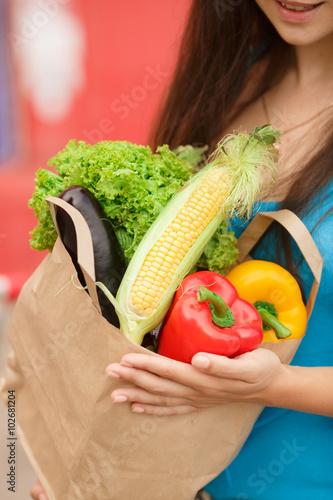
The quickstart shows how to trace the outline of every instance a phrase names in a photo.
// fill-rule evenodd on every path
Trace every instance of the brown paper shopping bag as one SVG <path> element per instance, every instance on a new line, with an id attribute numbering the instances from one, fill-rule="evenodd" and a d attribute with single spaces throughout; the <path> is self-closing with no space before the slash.
<path id="1" fill-rule="evenodd" d="M 110 325 L 100 314 L 94 282 L 93 250 L 89 230 L 83 218 L 74 208 L 55 198 L 49 200 L 67 209 L 76 226 L 79 262 L 84 271 L 90 295 L 75 285 L 75 269 L 59 238 L 52 253 L 47 256 L 25 285 L 16 305 L 9 331 L 9 338 L 14 351 L 9 356 L 6 374 L 1 387 L 2 398 L 7 400 L 7 390 L 16 390 L 18 432 L 26 453 L 45 488 L 50 500 L 164 500 L 176 498 L 180 500 L 193 500 L 196 492 L 220 473 L 235 458 L 245 441 L 262 409 L 259 405 L 241 403 L 224 405 L 193 414 L 165 417 L 132 414 L 129 404 L 115 405 L 110 400 L 110 394 L 113 389 L 122 385 L 121 381 L 107 379 L 104 372 L 108 364 L 119 361 L 122 355 L 128 352 L 142 352 L 154 356 L 159 356 L 131 342 L 116 328 Z M 313 271 L 315 279 L 308 306 L 310 314 L 320 280 L 322 259 L 310 235 L 300 220 L 289 211 L 258 214 L 239 240 L 242 261 L 272 220 L 277 220 L 290 230 Z M 289 363 L 297 349 L 300 340 L 289 340 L 265 346 L 277 352 L 283 362 Z"/>

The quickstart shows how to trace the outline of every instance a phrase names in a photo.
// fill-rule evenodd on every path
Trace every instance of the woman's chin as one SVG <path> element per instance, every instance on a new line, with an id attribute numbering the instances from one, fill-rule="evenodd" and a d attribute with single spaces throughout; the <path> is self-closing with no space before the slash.
<path id="1" fill-rule="evenodd" d="M 292 45 L 296 47 L 300 47 L 313 46 L 319 43 L 326 41 L 331 43 L 333 48 L 333 33 L 331 32 L 324 34 L 319 34 L 318 31 L 310 27 L 306 28 L 295 29 L 294 27 L 288 28 L 283 27 L 281 28 L 276 28 L 281 38 L 288 44 Z"/>
<path id="2" fill-rule="evenodd" d="M 290 0 L 291 6 L 278 0 L 255 0 L 257 4 L 275 28 L 283 40 L 290 45 L 301 46 L 309 46 L 328 39 L 333 40 L 333 0 L 328 0 L 320 2 L 316 1 L 311 9 L 310 0 L 306 0 L 300 1 Z M 302 10 L 295 10 L 296 6 L 300 9 L 305 8 Z"/>

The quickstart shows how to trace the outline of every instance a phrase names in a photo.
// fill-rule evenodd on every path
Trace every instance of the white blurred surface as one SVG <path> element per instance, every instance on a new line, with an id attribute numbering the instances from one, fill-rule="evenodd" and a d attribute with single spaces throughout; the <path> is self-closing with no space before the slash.
<path id="1" fill-rule="evenodd" d="M 74 16 L 59 0 L 53 0 L 53 9 L 45 10 L 45 5 L 38 0 L 26 0 L 17 3 L 13 13 L 13 31 L 8 34 L 18 65 L 22 89 L 26 96 L 30 100 L 39 119 L 46 123 L 55 123 L 60 122 L 67 118 L 71 111 L 73 101 L 85 82 L 85 51 L 86 47 L 84 27 L 78 17 Z"/>

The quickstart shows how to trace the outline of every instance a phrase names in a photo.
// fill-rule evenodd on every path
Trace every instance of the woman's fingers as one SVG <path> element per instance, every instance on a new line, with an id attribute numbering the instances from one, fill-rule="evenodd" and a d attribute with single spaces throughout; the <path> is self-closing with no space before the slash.
<path id="1" fill-rule="evenodd" d="M 202 395 L 211 394 L 215 391 L 224 391 L 228 392 L 234 390 L 234 381 L 229 373 L 229 365 L 231 361 L 227 358 L 203 353 L 202 355 L 210 359 L 211 363 L 209 369 L 204 372 L 189 364 L 165 358 L 158 358 L 142 354 L 131 353 L 123 357 L 121 363 L 115 363 L 108 366 L 105 372 L 111 377 L 119 377 L 124 380 L 153 394 L 164 395 L 186 399 L 188 401 L 198 401 L 198 396 Z M 119 394 L 124 394 L 124 390 L 119 389 L 114 393 Z"/>
<path id="2" fill-rule="evenodd" d="M 118 375 L 121 379 L 131 383 L 151 393 L 158 395 L 162 395 L 167 394 L 172 397 L 182 397 L 184 394 L 184 386 L 176 381 L 171 380 L 167 378 L 164 378 L 143 369 L 133 368 L 119 364 L 115 364 L 113 365 L 109 365 L 107 372 L 108 376 L 112 378 Z M 186 390 L 193 392 L 193 390 L 186 386 Z M 122 391 L 120 389 L 114 392 Z"/>
<path id="3" fill-rule="evenodd" d="M 274 373 L 281 363 L 276 354 L 267 349 L 260 348 L 253 351 L 243 354 L 236 358 L 230 359 L 229 358 L 207 353 L 197 353 L 192 359 L 192 365 L 210 375 L 224 379 L 242 381 L 249 384 L 257 383 L 265 373 L 269 374 Z"/>
<path id="4" fill-rule="evenodd" d="M 203 408 L 199 408 L 195 406 L 189 405 L 165 406 L 160 406 L 145 404 L 132 404 L 132 410 L 138 413 L 154 415 L 160 416 L 181 415 L 189 413 L 198 412 L 203 410 Z"/>
<path id="5" fill-rule="evenodd" d="M 186 377 L 190 378 L 189 374 L 192 370 L 189 364 L 179 362 L 171 359 L 135 353 L 131 353 L 123 356 L 123 357 L 119 365 L 136 368 L 150 372 L 164 378 L 183 382 Z M 113 364 L 106 367 L 106 372 L 113 369 L 113 367 L 118 364 Z M 178 380 L 180 378 L 183 380 Z"/>
<path id="6" fill-rule="evenodd" d="M 236 358 L 231 359 L 226 357 L 207 353 L 198 353 L 192 358 L 191 363 L 194 367 L 210 375 L 224 379 L 242 380 L 246 381 L 248 376 L 256 366 L 252 364 L 255 360 L 246 356 L 251 353 L 247 353 Z"/>
<path id="7" fill-rule="evenodd" d="M 123 378 L 135 384 L 148 389 L 145 383 L 144 374 L 145 372 L 158 377 L 156 379 L 146 380 L 150 383 L 156 384 L 157 392 L 161 383 L 161 379 L 198 389 L 210 381 L 205 381 L 205 377 L 209 377 L 209 375 L 201 373 L 188 363 L 179 362 L 171 359 L 146 355 L 144 354 L 131 353 L 124 356 L 119 364 L 115 363 L 110 365 L 106 368 L 106 373 L 115 372 Z M 125 366 L 129 368 L 138 369 L 137 373 L 134 372 L 125 374 L 124 370 L 121 368 Z M 132 379 L 126 377 L 132 375 Z"/>
<path id="8" fill-rule="evenodd" d="M 189 365 L 189 367 L 198 379 L 195 384 L 192 376 L 192 381 L 193 387 L 169 380 L 144 370 L 115 364 L 112 368 L 112 372 L 108 371 L 109 376 L 113 377 L 114 373 L 124 381 L 133 383 L 134 387 L 128 387 L 118 388 L 113 391 L 110 398 L 116 403 L 121 403 L 132 401 L 160 406 L 167 406 L 190 405 L 200 408 L 212 406 L 218 401 L 221 403 L 230 401 L 230 397 L 222 397 L 225 395 L 235 393 L 235 386 L 236 380 L 220 379 L 216 377 L 199 372 Z"/>
<path id="9" fill-rule="evenodd" d="M 160 393 L 168 393 L 168 390 L 174 388 L 175 392 L 172 392 L 172 396 L 179 396 L 183 395 L 183 386 L 190 387 L 196 391 L 203 392 L 212 388 L 228 389 L 231 381 L 234 380 L 246 381 L 248 376 L 252 371 L 248 369 L 256 365 L 255 360 L 243 359 L 241 355 L 238 359 L 230 359 L 224 356 L 216 355 L 205 353 L 198 353 L 192 359 L 192 364 L 184 363 L 167 358 L 155 357 L 143 354 L 131 353 L 125 355 L 122 359 L 120 364 L 113 364 L 108 366 L 106 372 L 115 372 L 122 378 L 147 390 Z M 133 371 L 126 372 L 124 366 L 129 369 L 131 366 Z M 169 386 L 165 381 L 178 385 Z M 157 378 L 150 378 L 149 375 L 154 376 Z"/>
<path id="10" fill-rule="evenodd" d="M 198 353 L 194 355 L 191 361 L 192 366 L 196 368 L 205 373 L 212 375 L 216 377 L 225 378 L 235 378 L 235 359 L 232 360 L 226 357 L 202 352 L 204 353 Z M 238 367 L 236 372 L 239 372 L 240 367 Z"/>
<path id="11" fill-rule="evenodd" d="M 174 406 L 183 405 L 185 398 L 166 396 L 162 395 L 154 394 L 138 387 L 118 389 L 112 392 L 111 397 L 112 401 L 116 403 L 129 402 L 138 402 L 144 404 L 160 406 Z"/>
<path id="12" fill-rule="evenodd" d="M 46 493 L 44 489 L 39 480 L 37 480 L 35 484 L 32 487 L 30 491 L 30 495 L 33 500 L 48 500 Z"/>
<path id="13" fill-rule="evenodd" d="M 112 400 L 117 403 L 128 401 L 152 406 L 169 408 L 182 407 L 186 413 L 188 406 L 200 409 L 218 404 L 223 404 L 242 400 L 250 396 L 256 396 L 259 391 L 265 388 L 276 375 L 281 366 L 279 358 L 272 352 L 266 349 L 258 349 L 233 359 L 207 353 L 198 353 L 192 359 L 192 365 L 165 358 L 142 354 L 132 353 L 125 355 L 120 363 L 113 363 L 107 367 L 106 372 L 111 377 L 120 378 L 124 381 L 131 383 L 134 387 L 117 388 L 112 394 Z"/>

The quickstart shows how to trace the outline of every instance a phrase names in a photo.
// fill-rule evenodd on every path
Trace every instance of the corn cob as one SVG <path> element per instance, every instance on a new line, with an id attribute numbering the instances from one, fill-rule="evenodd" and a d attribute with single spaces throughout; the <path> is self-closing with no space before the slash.
<path id="1" fill-rule="evenodd" d="M 177 268 L 199 236 L 219 212 L 222 204 L 226 200 L 229 177 L 226 173 L 213 170 L 206 175 L 196 188 L 164 232 L 148 253 L 141 269 L 131 289 L 132 310 L 147 316 L 153 313 L 171 282 Z"/>
<path id="2" fill-rule="evenodd" d="M 260 192 L 263 172 L 268 172 L 273 179 L 275 173 L 277 156 L 274 144 L 278 139 L 278 132 L 272 130 L 271 126 L 267 125 L 261 128 L 257 127 L 250 134 L 240 133 L 229 136 L 220 143 L 210 162 L 184 186 L 174 196 L 147 232 L 136 251 L 128 267 L 117 294 L 117 299 L 110 297 L 118 313 L 121 331 L 135 342 L 141 344 L 144 335 L 158 325 L 163 319 L 170 305 L 174 292 L 185 276 L 195 264 L 210 239 L 222 221 L 235 213 L 245 216 L 249 214 Z"/>

